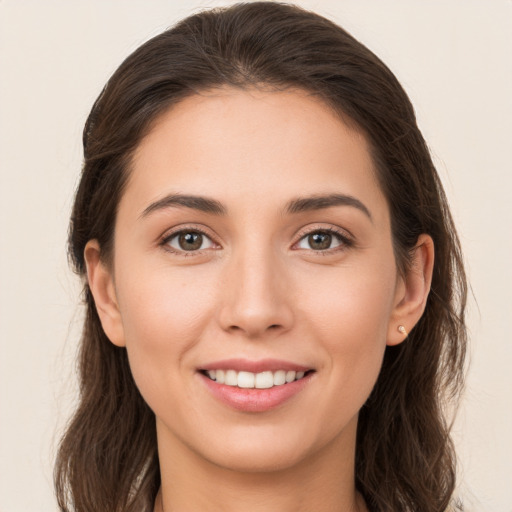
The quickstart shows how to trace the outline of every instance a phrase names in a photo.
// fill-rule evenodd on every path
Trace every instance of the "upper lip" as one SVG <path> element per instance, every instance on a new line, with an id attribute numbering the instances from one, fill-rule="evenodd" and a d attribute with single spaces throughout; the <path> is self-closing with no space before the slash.
<path id="1" fill-rule="evenodd" d="M 232 358 L 212 362 L 200 367 L 200 370 L 226 370 L 245 371 L 253 373 L 259 373 L 265 371 L 270 371 L 274 372 L 280 370 L 301 372 L 301 371 L 305 372 L 313 368 L 289 361 L 274 359 L 269 359 L 251 360 L 240 358 Z"/>

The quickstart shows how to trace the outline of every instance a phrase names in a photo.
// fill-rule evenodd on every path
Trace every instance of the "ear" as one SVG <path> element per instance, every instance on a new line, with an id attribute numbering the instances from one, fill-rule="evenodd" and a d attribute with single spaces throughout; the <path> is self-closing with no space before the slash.
<path id="1" fill-rule="evenodd" d="M 395 304 L 390 319 L 388 330 L 387 345 L 394 346 L 404 341 L 409 333 L 419 320 L 424 312 L 431 284 L 434 261 L 434 244 L 430 235 L 422 234 L 412 252 L 412 260 L 405 276 L 398 278 L 395 296 Z"/>
<path id="2" fill-rule="evenodd" d="M 108 267 L 101 259 L 101 252 L 99 244 L 97 240 L 90 240 L 86 245 L 84 252 L 84 256 L 86 264 L 88 284 L 94 299 L 96 307 L 104 332 L 112 343 L 117 346 L 121 347 L 125 346 L 124 331 L 117 300 L 116 293 L 112 271 Z"/>

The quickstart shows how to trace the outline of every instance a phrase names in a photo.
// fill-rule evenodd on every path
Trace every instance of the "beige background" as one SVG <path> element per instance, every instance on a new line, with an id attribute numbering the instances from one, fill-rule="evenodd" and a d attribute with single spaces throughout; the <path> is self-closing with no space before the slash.
<path id="1" fill-rule="evenodd" d="M 0 512 L 55 511 L 51 479 L 55 441 L 74 401 L 75 385 L 73 364 L 80 325 L 79 286 L 67 267 L 65 251 L 67 222 L 81 161 L 81 131 L 86 115 L 103 84 L 124 57 L 145 40 L 197 8 L 225 4 L 230 2 L 171 0 L 74 0 L 0 0 L 0 467 Z M 395 72 L 416 105 L 420 126 L 429 142 L 449 196 L 460 231 L 476 301 L 471 298 L 469 322 L 472 338 L 472 359 L 466 395 L 454 430 L 461 462 L 461 491 L 469 511 L 512 512 L 512 343 L 509 326 L 512 315 L 512 1 L 508 0 L 316 0 L 297 2 L 335 20 L 375 51 Z"/>

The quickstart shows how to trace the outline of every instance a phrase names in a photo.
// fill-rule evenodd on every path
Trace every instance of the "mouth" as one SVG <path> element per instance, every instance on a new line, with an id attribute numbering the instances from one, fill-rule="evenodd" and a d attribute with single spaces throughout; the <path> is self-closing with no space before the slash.
<path id="1" fill-rule="evenodd" d="M 264 371 L 257 373 L 246 371 L 237 371 L 233 369 L 211 369 L 209 370 L 201 370 L 201 373 L 213 381 L 228 386 L 237 387 L 243 389 L 269 389 L 278 386 L 284 386 L 293 382 L 303 379 L 315 370 L 300 371 L 290 370 Z"/>
<path id="2" fill-rule="evenodd" d="M 221 361 L 213 362 L 199 369 L 198 372 L 207 390 L 220 402 L 232 409 L 252 413 L 269 411 L 279 407 L 298 395 L 302 395 L 303 391 L 314 379 L 315 369 L 282 360 L 269 359 L 257 361 L 251 361 L 244 359 L 232 359 Z"/>

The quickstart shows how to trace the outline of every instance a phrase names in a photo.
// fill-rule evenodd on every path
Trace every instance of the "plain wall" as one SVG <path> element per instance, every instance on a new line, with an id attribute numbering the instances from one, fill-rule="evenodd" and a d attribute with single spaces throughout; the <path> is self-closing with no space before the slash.
<path id="1" fill-rule="evenodd" d="M 0 463 L 0 512 L 55 511 L 51 470 L 56 442 L 75 400 L 74 360 L 80 328 L 79 283 L 68 269 L 66 258 L 67 223 L 81 164 L 81 131 L 87 114 L 101 88 L 120 61 L 144 41 L 198 8 L 231 3 L 208 1 L 107 0 L 59 1 L 0 0 Z M 512 1 L 508 0 L 345 0 L 310 0 L 297 3 L 334 19 L 380 56 L 398 76 L 416 107 L 420 126 L 430 145 L 458 224 L 474 294 L 469 303 L 469 323 L 472 345 L 467 389 L 454 431 L 460 458 L 461 493 L 469 511 L 512 512 L 512 346 L 509 323 L 512 317 L 512 143 Z"/>

